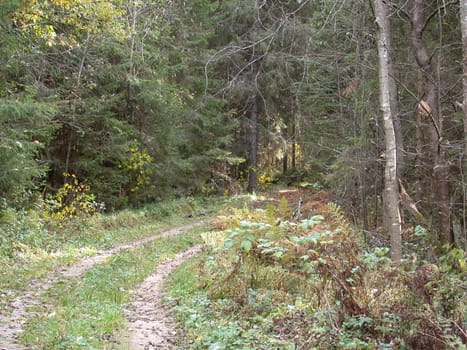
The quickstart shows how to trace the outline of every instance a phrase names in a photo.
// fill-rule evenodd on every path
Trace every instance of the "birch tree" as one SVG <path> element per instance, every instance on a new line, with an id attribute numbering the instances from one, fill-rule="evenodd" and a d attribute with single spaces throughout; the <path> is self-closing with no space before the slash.
<path id="1" fill-rule="evenodd" d="M 467 127 L 467 0 L 460 0 L 461 26 L 462 30 L 463 52 L 463 109 L 464 131 L 464 145 L 463 176 L 463 180 L 464 196 L 463 194 L 464 202 L 464 220 L 463 224 L 465 230 L 467 230 L 466 213 L 467 191 Z"/>
<path id="2" fill-rule="evenodd" d="M 390 235 L 391 241 L 391 257 L 393 261 L 400 261 L 402 256 L 401 231 L 401 219 L 398 200 L 397 158 L 397 146 L 393 118 L 393 112 L 391 108 L 390 83 L 390 54 L 389 50 L 390 30 L 387 7 L 382 0 L 374 0 L 374 7 L 376 20 L 377 34 L 377 43 L 379 63 L 380 108 L 382 112 L 383 116 L 385 139 L 385 170 L 384 179 L 385 183 L 384 192 L 385 213 L 384 214 L 386 218 L 385 222 L 386 228 Z"/>

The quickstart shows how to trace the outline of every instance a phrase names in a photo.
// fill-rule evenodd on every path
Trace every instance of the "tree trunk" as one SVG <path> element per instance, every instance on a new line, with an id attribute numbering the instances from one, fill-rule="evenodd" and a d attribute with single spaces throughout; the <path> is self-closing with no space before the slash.
<path id="1" fill-rule="evenodd" d="M 413 117 L 415 121 L 415 160 L 413 161 L 415 168 L 413 190 L 414 191 L 413 196 L 416 203 L 421 203 L 425 195 L 427 195 L 426 191 L 423 191 L 423 188 L 427 188 L 423 181 L 428 177 L 425 172 L 424 164 L 429 157 L 424 150 L 426 147 L 427 142 L 423 131 L 424 129 L 424 123 L 421 115 L 415 110 Z M 424 86 L 424 80 L 422 72 L 417 72 L 417 90 L 420 96 L 417 96 L 417 100 L 422 100 L 421 92 Z"/>
<path id="2" fill-rule="evenodd" d="M 390 235 L 391 241 L 391 256 L 392 260 L 397 262 L 401 260 L 402 256 L 401 227 L 401 220 L 398 200 L 397 157 L 397 148 L 393 117 L 391 108 L 390 83 L 390 70 L 389 68 L 391 64 L 389 48 L 390 29 L 388 15 L 386 6 L 382 0 L 374 0 L 374 4 L 377 28 L 377 40 L 379 63 L 380 108 L 383 114 L 385 137 L 385 153 L 386 157 L 385 170 L 384 209 L 386 217 L 386 228 Z"/>
<path id="3" fill-rule="evenodd" d="M 460 0 L 461 24 L 462 31 L 463 51 L 463 97 L 464 131 L 464 144 L 463 167 L 463 172 L 464 206 L 463 210 L 464 214 L 463 227 L 464 225 L 464 232 L 467 232 L 467 210 L 466 206 L 467 200 L 467 0 Z"/>
<path id="4" fill-rule="evenodd" d="M 258 94 L 256 91 L 256 86 L 254 86 L 255 92 L 252 98 L 252 104 L 250 112 L 250 126 L 249 130 L 250 132 L 249 136 L 250 146 L 250 161 L 248 183 L 247 191 L 251 193 L 255 192 L 257 188 L 257 175 L 258 161 L 257 156 L 258 142 L 257 137 L 258 105 Z M 253 63 L 253 81 L 256 81 L 257 76 L 259 67 L 258 66 L 258 62 Z"/>
<path id="5" fill-rule="evenodd" d="M 296 119 L 295 113 L 292 117 L 292 155 L 291 166 L 294 172 L 296 169 L 296 121 L 295 117 Z"/>
<path id="6" fill-rule="evenodd" d="M 391 51 L 392 53 L 391 44 L 390 31 L 389 29 L 384 33 L 385 37 L 385 41 L 386 49 L 389 54 L 387 58 L 388 62 L 388 66 L 389 82 L 388 81 L 389 95 L 390 103 L 396 141 L 397 172 L 397 175 L 400 180 L 405 170 L 404 152 L 402 128 L 399 116 L 398 109 L 398 98 L 397 85 L 395 76 L 394 67 L 392 62 Z M 387 23 L 388 29 L 390 26 L 390 22 L 388 17 Z"/>
<path id="7" fill-rule="evenodd" d="M 425 6 L 425 0 L 414 0 L 412 9 L 410 14 L 412 23 L 411 42 L 417 64 L 421 70 L 424 76 L 425 94 L 425 99 L 419 103 L 419 112 L 427 118 L 429 142 L 430 142 L 430 152 L 433 163 L 433 188 L 434 198 L 438 219 L 440 238 L 442 243 L 452 243 L 450 216 L 451 209 L 449 199 L 448 170 L 445 159 L 445 152 L 440 142 L 442 130 L 439 129 L 440 121 L 438 110 L 438 91 L 436 75 L 433 69 L 430 58 L 423 41 L 424 30 L 426 25 Z"/>
<path id="8" fill-rule="evenodd" d="M 285 129 L 284 127 L 283 130 L 283 134 L 282 135 L 285 141 L 284 144 L 284 155 L 282 161 L 282 171 L 284 175 L 286 174 L 288 170 L 289 156 L 289 123 L 290 125 L 289 118 L 290 118 L 287 114 L 284 118 Z"/>
<path id="9" fill-rule="evenodd" d="M 288 170 L 288 157 L 287 142 L 286 144 L 284 156 L 282 160 L 282 170 L 283 174 L 286 174 Z"/>

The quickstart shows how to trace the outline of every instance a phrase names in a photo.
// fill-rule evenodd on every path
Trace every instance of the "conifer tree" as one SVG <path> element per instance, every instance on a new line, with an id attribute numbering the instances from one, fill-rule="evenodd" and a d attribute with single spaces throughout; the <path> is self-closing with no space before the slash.
<path id="1" fill-rule="evenodd" d="M 14 19 L 15 12 L 19 9 L 20 3 L 12 1 L 0 3 L 0 25 L 2 32 L 0 39 L 0 58 L 3 62 L 0 68 L 0 197 L 6 200 L 0 207 L 7 203 L 15 206 L 21 198 L 26 197 L 42 183 L 48 165 L 40 157 L 40 153 L 49 140 L 54 128 L 52 120 L 55 110 L 53 100 L 46 89 L 28 76 L 28 65 L 20 57 L 33 54 L 33 50 L 28 46 L 29 38 L 20 34 L 15 26 Z"/>

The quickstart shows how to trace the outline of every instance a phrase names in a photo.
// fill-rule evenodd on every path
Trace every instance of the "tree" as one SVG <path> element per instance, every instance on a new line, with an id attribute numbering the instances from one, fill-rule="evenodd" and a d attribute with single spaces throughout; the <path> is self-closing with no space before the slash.
<path id="1" fill-rule="evenodd" d="M 298 100 L 299 86 L 308 75 L 307 56 L 311 39 L 311 29 L 309 22 L 310 1 L 294 2 L 249 0 L 244 2 L 230 1 L 220 3 L 217 13 L 222 13 L 215 36 L 211 41 L 213 52 L 206 63 L 206 73 L 209 83 L 214 79 L 224 81 L 223 85 L 208 89 L 210 94 L 223 96 L 239 122 L 233 149 L 237 156 L 245 158 L 245 162 L 239 166 L 239 172 L 244 175 L 248 174 L 248 191 L 255 191 L 257 184 L 257 175 L 267 167 L 277 167 L 282 157 L 286 158 L 289 151 L 288 143 L 292 142 L 291 153 L 292 169 L 296 163 L 295 140 L 298 133 L 295 113 L 298 108 L 293 108 L 289 102 Z"/>
<path id="2" fill-rule="evenodd" d="M 377 42 L 379 61 L 380 108 L 383 114 L 383 118 L 385 135 L 385 173 L 384 177 L 385 183 L 384 193 L 385 213 L 387 217 L 386 224 L 391 240 L 391 254 L 392 260 L 397 262 L 401 260 L 402 256 L 401 231 L 401 219 L 399 209 L 397 166 L 397 146 L 394 127 L 394 118 L 391 106 L 389 65 L 391 65 L 389 47 L 390 30 L 388 12 L 383 0 L 374 0 L 374 6 L 377 29 Z"/>
<path id="3" fill-rule="evenodd" d="M 257 88 L 257 84 L 254 84 L 251 105 L 250 109 L 249 130 L 250 156 L 250 160 L 248 176 L 248 184 L 247 191 L 251 193 L 255 192 L 257 188 L 258 184 L 257 172 L 258 164 L 257 154 L 258 152 L 258 110 L 259 100 Z M 251 68 L 252 78 L 253 82 L 257 82 L 259 73 L 259 67 L 260 63 L 258 61 L 254 61 Z"/>
<path id="4" fill-rule="evenodd" d="M 467 210 L 466 206 L 467 200 L 467 0 L 460 0 L 460 13 L 462 34 L 463 50 L 463 110 L 464 132 L 464 144 L 463 167 L 463 198 L 464 202 L 463 213 L 463 223 L 464 231 L 467 232 Z"/>
<path id="5" fill-rule="evenodd" d="M 37 98 L 41 101 L 54 98 L 53 104 L 57 111 L 54 116 L 54 124 L 58 126 L 52 138 L 44 146 L 43 157 L 49 168 L 45 193 L 54 192 L 68 177 L 63 173 L 73 173 L 82 180 L 86 180 L 98 194 L 98 200 L 106 202 L 110 209 L 116 203 L 109 198 L 120 192 L 121 185 L 124 180 L 123 173 L 118 167 L 132 138 L 133 128 L 126 122 L 118 119 L 111 109 L 115 104 L 117 69 L 109 73 L 108 68 L 117 55 L 108 53 L 119 45 L 124 27 L 122 17 L 124 13 L 121 2 L 97 2 L 93 0 L 78 1 L 74 0 L 40 2 L 27 0 L 16 12 L 14 16 L 17 32 L 30 40 L 34 49 L 29 55 L 20 55 L 29 68 L 25 72 L 28 78 L 38 86 L 41 92 Z M 110 92 L 109 85 L 115 90 Z"/>
<path id="6" fill-rule="evenodd" d="M 42 183 L 48 168 L 47 164 L 41 159 L 40 154 L 48 142 L 55 129 L 53 117 L 56 112 L 54 101 L 49 97 L 47 92 L 28 75 L 28 63 L 19 58 L 34 54 L 34 49 L 28 45 L 30 37 L 21 35 L 15 28 L 14 15 L 20 6 L 19 2 L 12 1 L 0 4 L 0 26 L 2 33 L 0 40 L 0 58 L 3 63 L 0 68 L 0 196 L 5 202 L 0 204 L 0 208 L 7 204 L 13 206 L 18 204 L 20 199 L 27 199 L 29 193 L 33 193 Z"/>
<path id="7" fill-rule="evenodd" d="M 178 88 L 179 98 L 183 103 L 183 107 L 178 116 L 178 120 L 174 128 L 174 137 L 171 142 L 173 146 L 166 166 L 171 169 L 172 186 L 180 192 L 226 193 L 238 193 L 240 188 L 230 169 L 245 161 L 244 157 L 237 157 L 232 150 L 232 145 L 239 123 L 234 116 L 235 112 L 224 95 L 225 82 L 224 77 L 225 71 L 208 71 L 208 67 L 221 36 L 229 34 L 219 31 L 220 24 L 226 15 L 223 3 L 206 0 L 195 0 L 191 1 L 175 1 L 168 15 L 170 19 L 171 40 L 162 44 L 168 51 L 169 75 L 174 88 Z"/>
<path id="8" fill-rule="evenodd" d="M 426 118 L 430 145 L 430 155 L 432 159 L 433 167 L 433 180 L 432 184 L 436 208 L 439 224 L 440 240 L 444 243 L 452 243 L 451 230 L 451 211 L 449 193 L 449 174 L 445 156 L 445 146 L 442 141 L 443 133 L 442 125 L 443 119 L 439 112 L 439 87 L 437 83 L 438 77 L 433 67 L 431 58 L 425 45 L 423 36 L 427 25 L 426 4 L 425 0 L 413 0 L 410 12 L 410 17 L 412 28 L 410 39 L 416 62 L 424 78 L 424 98 L 418 102 L 418 113 Z"/>

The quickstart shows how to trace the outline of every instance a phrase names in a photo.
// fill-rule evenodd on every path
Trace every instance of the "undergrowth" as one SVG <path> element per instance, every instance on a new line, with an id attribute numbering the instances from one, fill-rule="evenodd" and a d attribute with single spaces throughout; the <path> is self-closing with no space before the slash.
<path id="1" fill-rule="evenodd" d="M 276 205 L 270 205 L 265 209 L 251 210 L 247 208 L 226 210 L 212 223 L 217 230 L 203 236 L 211 248 L 210 253 L 178 270 L 171 280 L 169 302 L 175 305 L 177 319 L 185 330 L 186 338 L 180 345 L 180 349 L 370 349 L 466 349 L 467 301 L 467 270 L 464 252 L 458 249 L 446 250 L 437 261 L 407 260 L 397 266 L 389 262 L 387 247 L 366 247 L 363 237 L 351 228 L 337 206 L 330 204 L 321 212 L 306 218 L 290 219 L 294 210 L 283 200 Z"/>
<path id="2" fill-rule="evenodd" d="M 263 313 L 259 312 L 249 317 L 237 314 L 242 308 L 232 299 L 212 300 L 210 296 L 205 289 L 203 277 L 200 267 L 204 264 L 203 260 L 209 260 L 209 256 L 204 255 L 183 264 L 168 279 L 168 285 L 171 290 L 166 299 L 168 304 L 174 306 L 174 314 L 176 321 L 183 325 L 184 331 L 184 338 L 178 338 L 177 349 L 208 349 L 212 350 L 231 349 L 245 350 L 254 349 L 295 349 L 291 342 L 270 336 L 265 330 L 270 329 L 272 325 L 269 319 L 265 317 Z"/>

